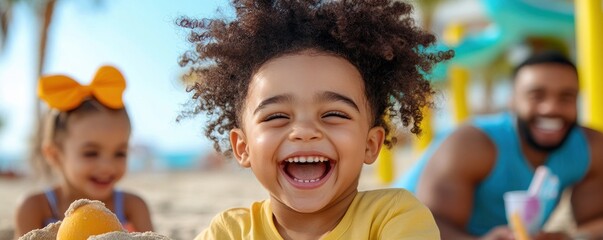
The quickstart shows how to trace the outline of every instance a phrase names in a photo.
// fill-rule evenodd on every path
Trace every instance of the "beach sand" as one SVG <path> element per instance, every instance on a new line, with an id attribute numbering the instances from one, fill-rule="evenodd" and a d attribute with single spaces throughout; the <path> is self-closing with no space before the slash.
<path id="1" fill-rule="evenodd" d="M 199 169 L 182 171 L 157 171 L 128 173 L 118 185 L 120 189 L 136 193 L 145 199 L 151 210 L 152 218 L 156 232 L 174 239 L 191 239 L 209 224 L 212 217 L 223 210 L 234 207 L 248 207 L 252 202 L 265 199 L 269 196 L 248 169 L 243 169 L 230 162 L 218 169 L 208 170 Z M 20 177 L 16 178 L 0 178 L 0 221 L 0 240 L 7 240 L 12 238 L 12 227 L 15 208 L 19 198 L 31 192 L 40 191 L 45 188 L 45 184 L 30 177 Z M 374 177 L 373 169 L 369 166 L 363 170 L 360 189 L 371 189 L 384 186 Z"/>
<path id="2" fill-rule="evenodd" d="M 212 217 L 219 212 L 232 207 L 248 207 L 252 202 L 268 198 L 267 194 L 248 169 L 243 169 L 234 165 L 233 161 L 229 161 L 225 165 L 217 169 L 194 169 L 183 171 L 152 171 L 128 173 L 118 185 L 121 189 L 136 193 L 145 199 L 151 210 L 152 218 L 156 232 L 174 239 L 191 239 L 209 224 Z M 30 177 L 19 177 L 17 178 L 0 178 L 0 240 L 12 239 L 12 228 L 14 211 L 19 198 L 28 193 L 44 189 L 45 184 Z M 359 190 L 365 190 L 388 187 L 376 177 L 375 167 L 371 165 L 364 168 L 360 181 Z M 569 207 L 565 206 L 560 212 L 556 213 L 555 220 L 549 224 L 549 229 L 566 229 L 571 226 Z M 408 167 L 410 162 L 396 162 L 397 173 Z"/>

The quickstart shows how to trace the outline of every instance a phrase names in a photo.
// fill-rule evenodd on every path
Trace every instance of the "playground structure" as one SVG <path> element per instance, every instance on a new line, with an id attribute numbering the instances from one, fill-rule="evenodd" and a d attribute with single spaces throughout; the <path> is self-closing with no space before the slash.
<path id="1" fill-rule="evenodd" d="M 603 46 L 597 43 L 603 42 L 603 1 L 597 0 L 575 0 L 574 2 L 565 0 L 482 0 L 481 3 L 491 22 L 489 26 L 479 33 L 465 34 L 464 24 L 456 23 L 448 25 L 444 35 L 445 45 L 438 48 L 448 47 L 455 50 L 455 57 L 443 67 L 447 73 L 445 78 L 434 77 L 432 81 L 448 81 L 449 91 L 452 109 L 450 109 L 454 119 L 457 124 L 467 119 L 470 115 L 470 109 L 467 103 L 467 90 L 470 80 L 470 70 L 483 69 L 495 64 L 509 49 L 522 43 L 531 38 L 546 39 L 564 43 L 566 49 L 557 49 L 570 54 L 573 48 L 572 43 L 576 43 L 575 52 L 580 79 L 583 98 L 582 107 L 583 124 L 603 132 L 603 100 L 603 96 L 595 91 L 603 89 L 603 69 L 599 66 L 603 66 Z M 377 162 L 377 174 L 381 182 L 390 183 L 394 178 L 394 162 L 395 157 L 391 150 L 383 150 Z M 427 109 L 425 119 L 422 125 L 424 131 L 423 135 L 414 143 L 418 151 L 424 150 L 432 141 L 434 130 L 430 119 L 432 115 Z"/>

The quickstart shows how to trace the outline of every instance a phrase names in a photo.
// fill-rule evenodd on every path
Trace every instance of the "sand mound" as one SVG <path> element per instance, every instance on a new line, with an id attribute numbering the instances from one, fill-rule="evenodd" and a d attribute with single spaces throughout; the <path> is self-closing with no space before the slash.
<path id="1" fill-rule="evenodd" d="M 105 207 L 104 203 L 95 200 L 81 199 L 73 202 L 65 213 L 65 218 L 61 221 L 49 225 L 41 229 L 32 230 L 18 240 L 61 240 L 65 239 L 72 240 L 107 240 L 111 239 L 116 240 L 127 240 L 131 239 L 142 240 L 169 240 L 169 238 L 152 232 L 138 233 L 127 233 L 120 224 L 115 214 Z"/>

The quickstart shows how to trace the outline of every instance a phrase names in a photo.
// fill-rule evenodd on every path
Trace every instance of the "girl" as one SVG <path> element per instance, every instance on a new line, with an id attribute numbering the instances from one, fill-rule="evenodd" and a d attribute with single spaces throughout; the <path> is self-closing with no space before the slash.
<path id="1" fill-rule="evenodd" d="M 205 112 L 209 115 L 205 134 L 213 140 L 216 149 L 232 155 L 242 167 L 250 168 L 258 180 L 270 193 L 270 199 L 253 203 L 250 207 L 229 209 L 217 215 L 196 239 L 439 239 L 439 231 L 429 210 L 404 189 L 386 189 L 358 192 L 358 183 L 362 167 L 375 161 L 382 146 L 392 146 L 390 117 L 411 128 L 412 133 L 420 133 L 421 108 L 430 105 L 431 86 L 424 76 L 437 63 L 452 57 L 452 51 L 430 52 L 424 50 L 435 44 L 435 37 L 414 25 L 409 4 L 391 0 L 351 0 L 331 1 L 309 0 L 235 0 L 236 16 L 231 22 L 223 19 L 199 20 L 185 18 L 179 21 L 179 25 L 192 29 L 189 38 L 195 48 L 183 56 L 182 65 L 191 64 L 191 79 L 198 79 L 191 88 L 197 103 L 191 113 Z"/>
<path id="2" fill-rule="evenodd" d="M 52 108 L 46 120 L 42 146 L 42 153 L 46 161 L 60 176 L 60 183 L 46 191 L 27 196 L 19 206 L 16 213 L 15 236 L 21 236 L 33 229 L 39 229 L 49 224 L 63 219 L 63 215 L 72 201 L 84 198 L 102 201 L 114 212 L 127 230 L 134 231 L 152 231 L 152 226 L 149 210 L 144 200 L 134 194 L 115 190 L 115 184 L 125 175 L 129 140 L 131 129 L 130 121 L 122 100 L 122 95 L 125 88 L 125 80 L 118 70 L 107 65 L 99 69 L 90 86 L 82 86 L 70 78 L 62 75 L 48 76 L 40 78 L 38 95 Z"/>

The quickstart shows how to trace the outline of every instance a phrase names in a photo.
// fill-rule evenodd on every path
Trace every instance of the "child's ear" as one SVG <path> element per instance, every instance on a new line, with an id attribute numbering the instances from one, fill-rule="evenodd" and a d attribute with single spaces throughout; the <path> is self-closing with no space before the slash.
<path id="1" fill-rule="evenodd" d="M 55 166 L 59 165 L 60 161 L 59 154 L 60 156 L 60 150 L 58 146 L 56 144 L 52 143 L 47 143 L 42 145 L 42 153 L 45 160 L 50 166 Z"/>
<path id="2" fill-rule="evenodd" d="M 247 168 L 252 167 L 249 160 L 249 156 L 247 148 L 246 138 L 244 133 L 242 129 L 237 128 L 230 130 L 230 141 L 234 156 L 239 164 L 243 167 Z"/>
<path id="3" fill-rule="evenodd" d="M 365 158 L 364 163 L 367 164 L 371 164 L 375 162 L 380 152 L 381 147 L 382 148 L 385 136 L 385 131 L 383 127 L 379 126 L 370 129 L 368 134 L 366 147 L 365 154 Z"/>

